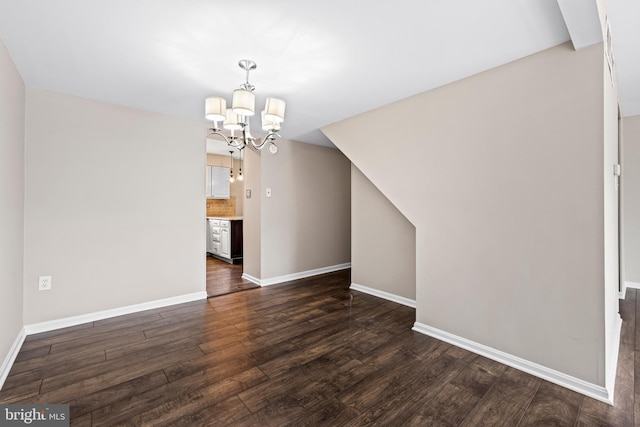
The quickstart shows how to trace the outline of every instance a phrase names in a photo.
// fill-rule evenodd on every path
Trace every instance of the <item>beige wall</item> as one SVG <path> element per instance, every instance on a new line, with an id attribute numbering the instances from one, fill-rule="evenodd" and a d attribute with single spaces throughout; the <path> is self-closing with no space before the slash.
<path id="1" fill-rule="evenodd" d="M 261 156 L 261 191 L 254 193 L 254 197 L 259 197 L 261 205 L 261 279 L 267 279 L 350 262 L 350 162 L 336 149 L 280 139 L 278 152 L 275 156 L 265 152 Z M 272 198 L 265 198 L 266 187 L 272 189 Z M 247 155 L 247 174 L 251 164 Z"/>
<path id="2" fill-rule="evenodd" d="M 244 181 L 240 181 L 236 179 L 233 183 L 230 183 L 230 195 L 235 201 L 235 212 L 233 216 L 243 216 L 243 210 L 244 202 L 243 198 L 244 190 Z M 207 154 L 207 165 L 229 167 L 231 162 L 229 156 L 223 156 L 212 154 Z M 238 160 L 234 158 L 234 177 L 238 177 Z M 243 169 L 243 175 L 244 173 L 244 167 Z"/>
<path id="3" fill-rule="evenodd" d="M 623 144 L 622 173 L 623 222 L 624 237 L 624 268 L 625 280 L 640 285 L 640 116 L 624 117 L 623 124 L 624 140 Z"/>
<path id="4" fill-rule="evenodd" d="M 23 261 L 24 239 L 24 124 L 25 88 L 21 78 L 10 56 L 0 39 L 0 201 L 0 353 L 0 367 L 1 367 L 23 325 Z"/>
<path id="5" fill-rule="evenodd" d="M 243 170 L 245 177 L 244 189 L 251 192 L 251 198 L 244 198 L 243 233 L 243 273 L 257 279 L 261 279 L 261 197 L 262 189 L 261 152 L 250 149 L 245 149 L 245 166 Z M 265 152 L 265 156 L 270 155 Z"/>
<path id="6" fill-rule="evenodd" d="M 413 300 L 416 298 L 416 287 L 415 228 L 367 178 L 353 165 L 351 171 L 351 279 L 353 283 L 389 293 Z"/>
<path id="7" fill-rule="evenodd" d="M 603 53 L 601 44 L 575 51 L 567 43 L 523 59 L 323 128 L 325 133 L 416 227 L 417 322 L 548 367 L 599 386 L 605 385 L 603 172 Z M 397 128 L 379 123 L 405 123 L 411 130 L 402 134 L 402 150 L 388 148 L 398 139 Z M 407 180 L 420 185 L 407 186 Z"/>
<path id="8" fill-rule="evenodd" d="M 24 273 L 25 323 L 29 324 L 203 291 L 205 287 L 205 217 L 204 179 L 206 159 L 203 123 L 195 122 L 36 89 L 27 89 L 26 116 L 25 266 Z M 36 290 L 39 275 L 52 275 L 52 291 L 42 292 Z M 162 200 L 162 209 L 149 209 Z"/>

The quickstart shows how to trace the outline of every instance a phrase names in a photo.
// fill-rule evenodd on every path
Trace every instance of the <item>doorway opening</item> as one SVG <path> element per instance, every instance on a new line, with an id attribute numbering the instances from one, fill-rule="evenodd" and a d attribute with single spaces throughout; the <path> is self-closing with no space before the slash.
<path id="1" fill-rule="evenodd" d="M 216 258 L 208 254 L 206 261 L 206 271 L 207 297 L 213 297 L 250 289 L 258 288 L 259 286 L 247 280 L 242 278 L 243 270 L 242 264 L 231 264 Z"/>
<path id="2" fill-rule="evenodd" d="M 230 148 L 225 142 L 211 139 L 206 139 L 206 172 L 205 176 L 206 220 L 206 288 L 208 297 L 216 296 L 258 287 L 258 286 L 243 278 L 243 210 L 244 179 L 242 171 L 243 161 L 243 150 Z"/>

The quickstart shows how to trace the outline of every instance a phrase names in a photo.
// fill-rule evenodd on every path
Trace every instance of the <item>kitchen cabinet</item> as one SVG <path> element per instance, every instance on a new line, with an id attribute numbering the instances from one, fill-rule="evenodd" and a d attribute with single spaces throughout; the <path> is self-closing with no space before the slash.
<path id="1" fill-rule="evenodd" d="M 209 220 L 207 220 L 206 223 L 206 251 L 207 253 L 211 253 L 212 251 L 211 238 L 211 230 Z"/>
<path id="2" fill-rule="evenodd" d="M 230 239 L 230 229 L 221 227 L 220 237 L 220 241 L 221 245 L 220 248 L 220 255 L 226 258 L 231 258 L 230 253 L 231 240 Z"/>
<path id="3" fill-rule="evenodd" d="M 208 218 L 208 238 L 207 252 L 227 262 L 232 263 L 242 260 L 243 254 L 243 240 L 242 219 L 236 217 L 232 218 Z"/>
<path id="4" fill-rule="evenodd" d="M 219 255 L 220 251 L 220 220 L 216 219 L 208 218 L 207 221 L 208 241 L 207 242 L 207 252 L 215 255 Z"/>
<path id="5" fill-rule="evenodd" d="M 230 170 L 228 167 L 212 166 L 207 166 L 206 171 L 206 198 L 230 199 Z"/>

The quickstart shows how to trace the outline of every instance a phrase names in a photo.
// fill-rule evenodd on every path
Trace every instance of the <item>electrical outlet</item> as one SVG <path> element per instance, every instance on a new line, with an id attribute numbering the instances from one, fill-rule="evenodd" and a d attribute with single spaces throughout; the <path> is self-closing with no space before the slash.
<path id="1" fill-rule="evenodd" d="M 50 276 L 40 276 L 39 279 L 39 290 L 41 291 L 46 290 L 50 290 L 52 285 L 52 277 Z"/>
<path id="2" fill-rule="evenodd" d="M 272 194 L 271 188 L 266 188 L 266 197 L 269 198 L 273 195 Z"/>

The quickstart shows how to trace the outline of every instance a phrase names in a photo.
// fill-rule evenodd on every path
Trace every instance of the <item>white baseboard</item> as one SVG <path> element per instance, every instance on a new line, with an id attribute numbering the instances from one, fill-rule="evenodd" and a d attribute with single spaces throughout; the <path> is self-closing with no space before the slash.
<path id="1" fill-rule="evenodd" d="M 260 285 L 260 279 L 257 278 L 253 276 L 243 273 L 241 277 L 244 279 L 249 281 L 257 285 Z"/>
<path id="2" fill-rule="evenodd" d="M 624 284 L 625 287 L 628 288 L 636 289 L 640 289 L 640 283 L 635 282 L 625 281 Z"/>
<path id="3" fill-rule="evenodd" d="M 290 281 L 333 272 L 351 268 L 351 263 L 340 264 L 296 273 L 265 279 L 259 279 L 246 274 L 241 275 L 243 278 L 261 286 L 268 286 Z"/>
<path id="4" fill-rule="evenodd" d="M 22 328 L 15 339 L 13 344 L 3 362 L 0 368 L 0 388 L 1 390 L 6 380 L 16 358 L 26 337 L 26 333 L 25 328 Z"/>
<path id="5" fill-rule="evenodd" d="M 614 400 L 615 383 L 616 379 L 618 361 L 620 345 L 621 334 L 622 324 L 622 318 L 617 314 L 614 336 L 615 341 L 611 350 L 612 353 L 609 355 L 610 363 L 611 364 L 607 364 L 606 381 L 606 389 L 608 392 L 611 402 L 615 401 Z M 611 365 L 614 369 L 610 369 Z"/>
<path id="6" fill-rule="evenodd" d="M 619 299 L 625 299 L 626 297 L 626 292 L 628 285 L 627 287 L 627 282 L 622 282 L 621 288 L 622 288 L 619 292 Z"/>
<path id="7" fill-rule="evenodd" d="M 604 387 L 593 384 L 563 373 L 492 348 L 429 326 L 415 321 L 413 330 L 449 343 L 504 364 L 572 390 L 611 405 L 613 404 L 613 395 Z"/>
<path id="8" fill-rule="evenodd" d="M 367 294 L 388 300 L 397 303 L 413 308 L 416 308 L 416 300 L 414 300 L 386 292 L 354 283 L 351 283 L 350 288 Z"/>
<path id="9" fill-rule="evenodd" d="M 112 309 L 91 313 L 70 317 L 28 325 L 24 327 L 27 335 L 39 333 L 77 325 L 90 322 L 132 313 L 184 303 L 208 298 L 205 291 L 168 298 Z"/>

